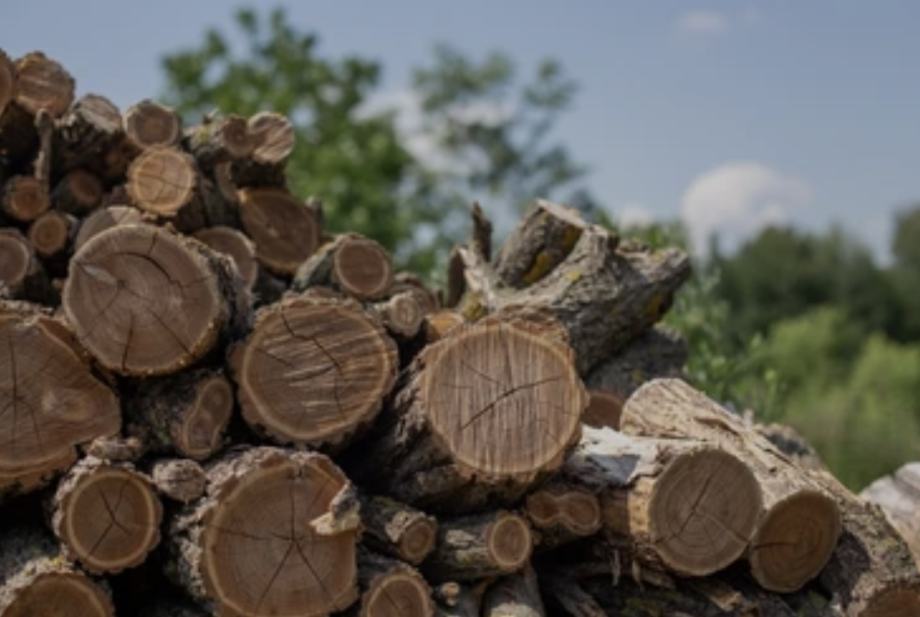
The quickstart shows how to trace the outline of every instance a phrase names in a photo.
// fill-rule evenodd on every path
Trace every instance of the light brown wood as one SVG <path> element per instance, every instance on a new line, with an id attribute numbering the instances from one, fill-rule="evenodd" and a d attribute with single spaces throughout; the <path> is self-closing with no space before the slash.
<path id="1" fill-rule="evenodd" d="M 100 204 L 103 194 L 103 186 L 98 177 L 82 169 L 75 169 L 63 177 L 55 187 L 51 197 L 52 202 L 55 208 L 63 212 L 81 216 L 87 214 Z"/>
<path id="2" fill-rule="evenodd" d="M 400 339 L 409 339 L 415 337 L 421 330 L 425 316 L 424 310 L 419 301 L 418 293 L 410 290 L 406 290 L 395 294 L 385 301 L 374 305 L 374 310 L 380 317 L 389 332 Z"/>
<path id="3" fill-rule="evenodd" d="M 424 323 L 425 337 L 428 343 L 432 343 L 442 339 L 445 335 L 456 327 L 465 323 L 465 320 L 461 314 L 450 309 L 444 309 L 432 313 L 425 316 Z"/>
<path id="4" fill-rule="evenodd" d="M 25 237 L 15 228 L 0 228 L 0 281 L 5 285 L 10 296 L 18 297 L 27 281 L 39 266 L 36 261 L 32 247 Z"/>
<path id="5" fill-rule="evenodd" d="M 28 238 L 38 256 L 48 259 L 66 252 L 77 223 L 73 217 L 58 211 L 50 211 L 45 213 L 32 222 L 28 231 Z"/>
<path id="6" fill-rule="evenodd" d="M 320 223 L 311 208 L 283 189 L 245 189 L 240 192 L 240 212 L 243 229 L 256 245 L 256 255 L 261 264 L 273 272 L 282 275 L 293 275 L 302 262 L 312 255 L 318 246 L 321 233 Z"/>
<path id="7" fill-rule="evenodd" d="M 880 506 L 891 523 L 898 531 L 910 547 L 915 559 L 920 567 L 920 463 L 907 463 L 889 476 L 885 476 L 873 482 L 860 493 L 860 497 Z"/>
<path id="8" fill-rule="evenodd" d="M 342 299 L 305 295 L 292 297 L 259 310 L 252 333 L 234 353 L 233 366 L 244 419 L 258 431 L 281 443 L 304 445 L 342 445 L 376 416 L 396 377 L 398 362 L 396 347 L 375 318 L 354 302 Z"/>
<path id="9" fill-rule="evenodd" d="M 174 110 L 150 100 L 144 100 L 129 108 L 124 115 L 124 129 L 127 140 L 135 149 L 140 150 L 160 146 L 172 146 L 177 145 L 181 136 L 181 120 Z"/>
<path id="10" fill-rule="evenodd" d="M 359 617 L 434 617 L 434 603 L 431 597 L 431 589 L 423 577 L 413 568 L 402 562 L 363 549 L 358 552 L 358 579 L 362 593 L 356 613 Z"/>
<path id="11" fill-rule="evenodd" d="M 562 544 L 595 534 L 600 530 L 603 522 L 601 505 L 598 497 L 594 493 L 579 486 L 556 481 L 549 484 L 528 495 L 524 507 L 524 511 L 539 535 L 538 540 L 540 549 L 554 548 Z"/>
<path id="12" fill-rule="evenodd" d="M 272 112 L 259 112 L 250 118 L 248 122 L 249 133 L 255 144 L 252 154 L 252 159 L 257 163 L 271 165 L 282 163 L 290 156 L 295 144 L 295 136 L 293 126 L 289 119 L 282 115 Z"/>
<path id="13" fill-rule="evenodd" d="M 379 299 L 386 295 L 393 281 L 393 269 L 391 259 L 387 251 L 375 241 L 356 234 L 343 234 L 322 246 L 297 269 L 293 284 L 295 290 L 302 291 L 315 286 L 329 287 L 362 301 Z"/>
<path id="14" fill-rule="evenodd" d="M 362 499 L 361 510 L 362 521 L 365 528 L 364 542 L 373 549 L 403 560 L 414 565 L 420 564 L 434 549 L 438 526 L 436 519 L 416 509 L 384 496 L 375 496 Z"/>
<path id="15" fill-rule="evenodd" d="M 33 116 L 43 109 L 52 117 L 60 117 L 73 102 L 75 83 L 71 75 L 59 64 L 46 56 L 41 52 L 31 52 L 15 61 L 17 80 L 15 102 Z"/>
<path id="16" fill-rule="evenodd" d="M 590 402 L 583 419 L 584 423 L 590 426 L 597 428 L 609 427 L 615 430 L 619 430 L 620 420 L 622 409 L 625 399 L 613 392 L 601 390 L 590 390 Z"/>
<path id="17" fill-rule="evenodd" d="M 527 564 L 533 549 L 533 537 L 527 519 L 505 510 L 491 513 L 441 520 L 436 548 L 421 566 L 428 579 L 436 581 L 467 581 L 516 572 Z"/>
<path id="18" fill-rule="evenodd" d="M 14 220 L 25 223 L 33 221 L 49 209 L 51 205 L 51 200 L 45 187 L 40 181 L 31 176 L 15 176 L 7 181 L 4 185 L 0 210 Z"/>
<path id="19" fill-rule="evenodd" d="M 197 169 L 191 156 L 175 148 L 160 146 L 146 148 L 132 163 L 127 172 L 127 189 L 133 203 L 139 208 L 157 216 L 169 218 L 176 216 L 178 212 L 195 198 L 196 188 L 199 181 Z"/>
<path id="20" fill-rule="evenodd" d="M 253 242 L 240 231 L 226 226 L 216 226 L 200 230 L 194 234 L 195 238 L 208 246 L 213 250 L 227 255 L 233 260 L 244 282 L 251 290 L 258 277 L 259 269 Z"/>
<path id="21" fill-rule="evenodd" d="M 78 250 L 90 239 L 101 232 L 119 225 L 139 224 L 143 222 L 143 213 L 135 207 L 124 205 L 114 205 L 95 211 L 84 219 L 80 225 L 74 241 L 74 249 Z"/>
<path id="22" fill-rule="evenodd" d="M 223 117 L 215 118 L 206 118 L 202 124 L 188 129 L 186 136 L 187 147 L 203 170 L 212 170 L 216 164 L 241 160 L 252 155 L 257 140 L 250 134 L 248 123 L 246 119 L 236 114 Z"/>

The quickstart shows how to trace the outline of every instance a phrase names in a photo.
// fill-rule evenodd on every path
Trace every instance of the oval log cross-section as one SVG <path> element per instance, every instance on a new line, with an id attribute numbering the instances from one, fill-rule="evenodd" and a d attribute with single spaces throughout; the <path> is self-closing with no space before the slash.
<path id="1" fill-rule="evenodd" d="M 301 445 L 338 445 L 375 416 L 394 382 L 398 366 L 396 346 L 375 319 L 353 302 L 331 298 L 300 296 L 267 307 L 257 316 L 254 330 L 234 359 L 239 396 L 244 418 L 250 425 L 280 442 Z"/>
<path id="2" fill-rule="evenodd" d="M 181 135 L 181 121 L 175 111 L 150 100 L 144 100 L 129 108 L 124 115 L 124 128 L 126 137 L 135 148 L 141 150 L 157 146 L 172 146 L 177 144 Z"/>
<path id="3" fill-rule="evenodd" d="M 121 374 L 145 376 L 175 372 L 203 356 L 216 341 L 230 314 L 227 301 L 223 296 L 219 279 L 222 275 L 215 256 L 199 243 L 185 240 L 151 225 L 125 225 L 115 227 L 98 234 L 81 247 L 70 263 L 70 274 L 63 289 L 63 305 L 67 318 L 74 325 L 79 341 L 106 367 Z"/>
<path id="4" fill-rule="evenodd" d="M 30 52 L 15 62 L 18 76 L 15 100 L 18 105 L 33 115 L 44 109 L 51 117 L 59 117 L 67 110 L 74 98 L 75 82 L 71 75 L 58 63 L 39 52 Z"/>
<path id="5" fill-rule="evenodd" d="M 227 226 L 216 226 L 203 229 L 194 234 L 194 237 L 216 251 L 227 255 L 232 258 L 245 284 L 250 288 L 255 284 L 258 274 L 258 262 L 256 261 L 254 244 L 242 232 Z"/>
<path id="6" fill-rule="evenodd" d="M 320 225 L 312 208 L 282 189 L 262 188 L 240 190 L 240 215 L 244 231 L 255 242 L 258 260 L 272 271 L 284 275 L 293 275 L 300 264 L 316 251 L 320 236 Z"/>

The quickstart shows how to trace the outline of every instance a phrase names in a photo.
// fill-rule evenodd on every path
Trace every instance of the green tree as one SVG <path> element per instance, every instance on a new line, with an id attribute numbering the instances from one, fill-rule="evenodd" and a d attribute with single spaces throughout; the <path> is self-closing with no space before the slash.
<path id="1" fill-rule="evenodd" d="M 895 223 L 895 231 L 892 244 L 894 262 L 891 268 L 891 278 L 893 286 L 896 291 L 903 317 L 902 326 L 895 334 L 901 340 L 920 340 L 920 206 L 915 206 L 898 214 Z"/>

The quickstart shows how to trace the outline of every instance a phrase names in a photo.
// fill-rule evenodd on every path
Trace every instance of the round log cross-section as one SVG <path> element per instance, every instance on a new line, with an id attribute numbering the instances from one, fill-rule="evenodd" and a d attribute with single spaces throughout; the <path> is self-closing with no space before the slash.
<path id="1" fill-rule="evenodd" d="M 191 156 L 177 149 L 166 147 L 154 147 L 146 150 L 132 162 L 127 174 L 127 189 L 131 198 L 138 207 L 155 215 L 165 217 L 174 217 L 179 210 L 193 199 L 198 180 L 196 166 Z"/>
<path id="2" fill-rule="evenodd" d="M 72 217 L 57 211 L 48 211 L 33 222 L 28 231 L 28 236 L 37 254 L 42 257 L 49 258 L 62 253 L 67 247 L 75 221 Z"/>
<path id="3" fill-rule="evenodd" d="M 319 250 L 298 268 L 294 282 L 294 288 L 300 291 L 314 286 L 330 287 L 362 301 L 378 299 L 384 296 L 391 287 L 393 280 L 393 269 L 390 255 L 379 243 L 358 234 L 343 234 L 322 246 Z"/>
<path id="4" fill-rule="evenodd" d="M 293 275 L 300 264 L 316 250 L 320 236 L 320 225 L 314 212 L 310 207 L 284 190 L 267 188 L 263 189 L 245 189 L 240 192 L 240 215 L 244 230 L 256 245 L 257 259 L 271 271 L 284 275 Z"/>
<path id="5" fill-rule="evenodd" d="M 15 220 L 22 222 L 30 222 L 37 218 L 51 207 L 51 199 L 44 185 L 33 176 L 16 176 L 7 181 L 3 188 L 2 203 L 2 211 Z"/>
<path id="6" fill-rule="evenodd" d="M 15 294 L 35 267 L 35 257 L 28 241 L 17 229 L 0 229 L 0 282 Z"/>
<path id="7" fill-rule="evenodd" d="M 133 146 L 140 150 L 157 146 L 171 146 L 177 144 L 181 135 L 181 121 L 175 111 L 150 100 L 144 100 L 129 108 L 124 115 L 124 126 L 126 137 Z"/>
<path id="8" fill-rule="evenodd" d="M 58 63 L 39 52 L 30 52 L 15 62 L 18 76 L 15 102 L 33 116 L 43 109 L 52 117 L 59 117 L 67 110 L 74 98 L 75 82 L 71 75 Z"/>
<path id="9" fill-rule="evenodd" d="M 222 294 L 232 292 L 239 279 L 228 274 L 233 268 L 200 243 L 185 240 L 162 229 L 148 225 L 125 225 L 115 227 L 98 234 L 81 247 L 70 263 L 70 275 L 63 289 L 63 307 L 81 342 L 105 367 L 122 374 L 147 376 L 175 372 L 200 358 L 210 349 L 229 320 L 236 303 Z"/>
<path id="10" fill-rule="evenodd" d="M 441 522 L 437 547 L 423 565 L 425 573 L 434 581 L 455 581 L 472 580 L 514 572 L 523 568 L 530 558 L 533 548 L 533 536 L 529 525 L 524 517 L 505 511 L 470 516 Z"/>
<path id="11" fill-rule="evenodd" d="M 338 299 L 300 296 L 266 307 L 257 315 L 255 328 L 245 343 L 236 353 L 233 361 L 243 417 L 251 426 L 280 442 L 301 445 L 337 445 L 373 419 L 393 384 L 398 368 L 396 346 L 373 317 L 354 303 Z"/>

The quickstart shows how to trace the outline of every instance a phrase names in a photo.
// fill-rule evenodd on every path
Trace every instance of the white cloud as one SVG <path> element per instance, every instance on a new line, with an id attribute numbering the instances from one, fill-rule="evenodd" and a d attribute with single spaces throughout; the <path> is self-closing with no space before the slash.
<path id="1" fill-rule="evenodd" d="M 615 211 L 614 216 L 618 224 L 625 228 L 640 227 L 651 224 L 655 219 L 654 215 L 651 210 L 641 204 L 635 203 L 628 203 Z"/>
<path id="2" fill-rule="evenodd" d="M 698 9 L 689 11 L 681 15 L 678 19 L 677 24 L 677 28 L 679 32 L 687 34 L 705 36 L 710 36 L 722 34 L 729 30 L 731 21 L 725 13 L 713 10 Z"/>
<path id="3" fill-rule="evenodd" d="M 729 162 L 708 171 L 694 179 L 684 193 L 681 206 L 681 216 L 689 231 L 695 251 L 704 251 L 712 235 L 718 235 L 724 248 L 731 250 L 765 226 L 787 222 L 795 211 L 806 207 L 812 202 L 812 191 L 808 185 L 799 179 L 756 162 Z"/>

